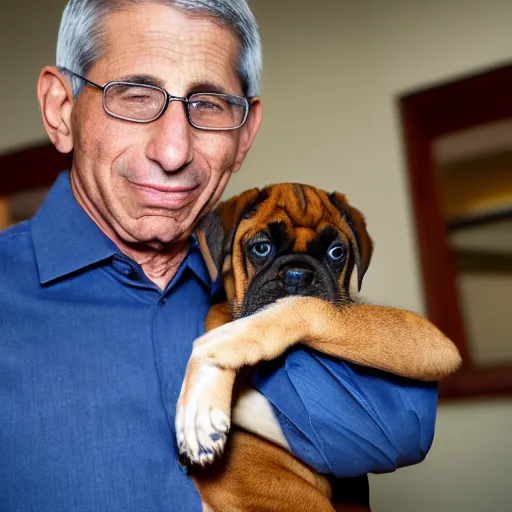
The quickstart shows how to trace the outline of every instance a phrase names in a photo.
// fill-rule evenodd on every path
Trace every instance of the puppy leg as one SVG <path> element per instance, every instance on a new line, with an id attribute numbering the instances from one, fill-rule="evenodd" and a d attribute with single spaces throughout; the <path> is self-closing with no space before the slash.
<path id="1" fill-rule="evenodd" d="M 227 323 L 231 322 L 233 320 L 233 316 L 229 306 L 227 302 L 213 305 L 207 314 L 205 321 L 205 331 L 208 332 Z"/>
<path id="2" fill-rule="evenodd" d="M 177 441 L 180 455 L 190 463 L 192 461 L 200 465 L 205 465 L 212 462 L 216 454 L 222 453 L 230 426 L 230 414 L 225 413 L 231 411 L 232 394 L 236 375 L 235 371 L 218 367 L 214 365 L 201 364 L 197 360 L 189 362 L 178 401 L 175 422 Z M 207 332 L 231 321 L 232 315 L 227 303 L 221 303 L 213 306 L 209 311 L 205 320 L 205 328 Z"/>
<path id="3" fill-rule="evenodd" d="M 278 301 L 273 305 L 251 316 L 236 320 L 206 334 L 195 342 L 192 357 L 228 369 L 237 370 L 246 365 L 252 366 L 261 361 L 275 359 L 292 346 L 299 343 L 324 353 L 359 364 L 384 370 L 401 376 L 426 381 L 438 381 L 455 372 L 461 364 L 460 355 L 455 345 L 428 320 L 412 312 L 384 306 L 357 304 L 340 307 L 322 299 L 310 297 L 288 297 Z"/>
<path id="4" fill-rule="evenodd" d="M 239 319 L 210 331 L 195 342 L 187 371 L 179 404 L 176 426 L 181 453 L 192 463 L 207 465 L 223 450 L 230 423 L 232 390 L 236 374 L 243 366 L 253 366 L 261 361 L 275 359 L 295 344 L 301 343 L 321 352 L 355 363 L 384 370 L 401 376 L 427 381 L 439 380 L 456 371 L 461 361 L 457 347 L 431 323 L 415 313 L 383 306 L 362 305 L 338 306 L 320 299 L 309 297 L 288 297 L 253 315 Z M 222 419 L 221 426 L 213 425 L 212 412 Z M 216 438 L 213 447 L 209 438 Z"/>
<path id="5" fill-rule="evenodd" d="M 234 430 L 230 437 L 225 455 L 219 464 L 205 470 L 193 472 L 192 477 L 206 509 L 215 512 L 246 512 L 250 511 L 267 512 L 335 512 L 330 502 L 330 485 L 327 478 L 316 474 L 286 451 L 243 431 Z M 351 512 L 349 507 L 345 512 Z"/>

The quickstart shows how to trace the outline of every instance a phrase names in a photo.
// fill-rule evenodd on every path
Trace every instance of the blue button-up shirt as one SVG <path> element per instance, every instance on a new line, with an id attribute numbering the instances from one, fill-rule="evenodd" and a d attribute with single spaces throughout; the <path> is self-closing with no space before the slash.
<path id="1" fill-rule="evenodd" d="M 135 262 L 121 253 L 73 199 L 67 171 L 60 176 L 35 217 L 0 234 L 0 511 L 82 512 L 201 511 L 201 504 L 191 481 L 177 463 L 174 426 L 175 406 L 193 340 L 203 333 L 203 322 L 217 285 L 211 282 L 198 248 L 194 243 L 171 283 L 163 291 L 150 281 Z M 318 471 L 349 477 L 370 472 L 385 472 L 423 460 L 433 440 L 437 401 L 437 385 L 413 382 L 332 359 L 298 348 L 289 355 L 262 367 L 254 377 L 254 384 L 268 398 L 295 454 Z"/>

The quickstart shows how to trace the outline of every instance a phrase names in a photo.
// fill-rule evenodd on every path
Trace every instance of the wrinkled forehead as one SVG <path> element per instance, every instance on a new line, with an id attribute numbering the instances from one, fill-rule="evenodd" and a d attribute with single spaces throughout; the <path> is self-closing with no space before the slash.
<path id="1" fill-rule="evenodd" d="M 100 81 L 115 80 L 132 80 L 136 77 L 146 77 L 145 81 L 168 89 L 172 94 L 183 96 L 195 89 L 210 89 L 214 92 L 224 92 L 234 94 L 242 94 L 242 86 L 238 71 L 238 65 L 240 57 L 240 42 L 233 30 L 221 24 L 214 17 L 194 15 L 177 7 L 150 2 L 142 4 L 134 4 L 114 12 L 104 20 L 103 47 L 103 55 L 96 61 L 95 66 Z"/>
<path id="2" fill-rule="evenodd" d="M 252 215 L 245 222 L 245 240 L 252 238 L 265 231 L 277 245 L 286 245 L 295 252 L 307 252 L 311 247 L 319 244 L 328 246 L 336 239 L 349 243 L 349 229 L 340 212 L 331 202 L 325 192 L 305 185 L 293 184 L 283 184 L 274 186 L 264 189 Z"/>

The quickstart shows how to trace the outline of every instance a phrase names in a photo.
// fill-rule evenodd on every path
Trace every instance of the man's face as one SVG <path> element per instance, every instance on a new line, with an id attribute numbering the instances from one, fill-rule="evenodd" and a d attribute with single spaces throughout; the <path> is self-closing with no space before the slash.
<path id="1" fill-rule="evenodd" d="M 161 246 L 189 235 L 198 217 L 219 199 L 231 175 L 242 163 L 250 136 L 250 121 L 239 130 L 218 132 L 197 130 L 188 124 L 184 103 L 172 101 L 163 116 L 151 124 L 139 124 L 116 119 L 106 114 L 103 108 L 101 90 L 85 85 L 77 98 L 73 112 L 74 161 L 72 175 L 74 189 L 98 222 L 106 223 L 123 241 Z M 133 76 L 153 77 L 154 82 L 176 96 L 185 96 L 192 92 L 221 92 L 243 96 L 240 80 L 236 71 L 239 58 L 239 45 L 235 34 L 211 20 L 191 17 L 174 8 L 150 3 L 111 15 L 106 22 L 106 54 L 98 60 L 87 75 L 88 79 L 100 84 L 115 80 L 133 81 Z"/>

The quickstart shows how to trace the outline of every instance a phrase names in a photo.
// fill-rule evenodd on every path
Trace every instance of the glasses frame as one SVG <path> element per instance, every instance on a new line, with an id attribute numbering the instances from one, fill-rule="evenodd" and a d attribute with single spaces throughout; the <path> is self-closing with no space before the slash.
<path id="1" fill-rule="evenodd" d="M 172 95 L 166 90 L 158 86 L 134 82 L 118 81 L 110 81 L 102 86 L 66 68 L 60 68 L 61 71 L 68 73 L 82 80 L 89 85 L 102 91 L 102 102 L 105 112 L 112 117 L 126 121 L 141 124 L 146 124 L 151 123 L 159 119 L 166 111 L 169 105 L 173 101 L 177 101 L 185 104 L 188 122 L 194 128 L 205 131 L 230 131 L 238 129 L 244 125 L 247 120 L 252 104 L 248 98 L 241 96 L 220 93 L 208 92 L 194 92 L 185 97 L 181 97 Z M 138 120 L 116 114 L 108 109 L 106 103 L 107 90 L 114 85 L 122 85 L 142 87 L 158 91 L 162 93 L 166 99 L 160 111 L 153 118 L 146 120 Z M 196 124 L 192 121 L 190 113 L 190 98 L 196 95 L 208 95 L 225 98 L 235 98 L 242 101 L 245 106 L 245 114 L 243 119 L 237 126 L 228 128 L 222 128 L 204 127 Z"/>

